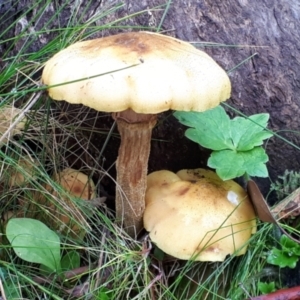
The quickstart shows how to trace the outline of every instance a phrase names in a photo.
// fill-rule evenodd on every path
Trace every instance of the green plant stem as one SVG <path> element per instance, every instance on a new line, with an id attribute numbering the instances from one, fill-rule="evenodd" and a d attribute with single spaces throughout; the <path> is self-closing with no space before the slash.
<path id="1" fill-rule="evenodd" d="M 166 3 L 166 7 L 163 14 L 159 24 L 157 27 L 156 32 L 159 32 L 161 29 L 161 27 L 169 10 L 172 3 L 172 0 L 170 0 Z"/>
<path id="2" fill-rule="evenodd" d="M 251 179 L 250 175 L 246 172 L 245 173 L 243 176 L 245 181 L 248 182 L 250 179 L 251 181 Z"/>

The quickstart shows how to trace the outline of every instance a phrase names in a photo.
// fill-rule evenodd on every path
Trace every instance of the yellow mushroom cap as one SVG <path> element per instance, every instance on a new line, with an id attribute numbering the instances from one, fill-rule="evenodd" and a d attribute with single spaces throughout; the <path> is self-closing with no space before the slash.
<path id="1" fill-rule="evenodd" d="M 49 96 L 57 100 L 65 100 L 71 103 L 82 104 L 100 111 L 115 112 L 131 109 L 138 113 L 157 113 L 171 109 L 187 111 L 191 110 L 202 111 L 212 108 L 230 97 L 231 87 L 230 81 L 225 71 L 208 55 L 202 51 L 198 50 L 190 44 L 174 38 L 156 33 L 144 32 L 128 32 L 102 38 L 75 43 L 55 55 L 46 63 L 42 76 L 42 82 L 49 86 Z M 88 79 L 54 87 L 50 86 L 79 80 L 84 78 Z"/>
<path id="2" fill-rule="evenodd" d="M 1 107 L 0 114 L 0 137 L 9 129 L 15 118 L 16 119 L 22 112 L 22 110 L 17 108 L 13 106 L 7 105 L 8 106 Z M 10 135 L 11 136 L 19 134 L 21 134 L 24 129 L 26 124 L 27 118 L 24 116 L 16 126 L 11 130 Z M 1 142 L 0 146 L 4 145 L 8 140 L 8 138 L 6 138 Z"/>
<path id="3" fill-rule="evenodd" d="M 61 190 L 55 189 L 51 184 L 46 184 L 45 188 L 50 192 L 53 197 L 54 202 L 49 201 L 42 193 L 37 195 L 36 201 L 41 204 L 44 204 L 54 217 L 50 222 L 54 228 L 61 230 L 68 229 L 70 234 L 77 237 L 79 236 L 83 237 L 86 232 L 82 229 L 85 227 L 77 224 L 85 225 L 86 228 L 88 225 L 84 215 L 78 207 L 76 202 L 74 202 L 72 198 L 74 197 L 81 200 L 88 201 L 97 197 L 96 188 L 94 182 L 85 174 L 73 168 L 67 168 L 59 172 L 54 174 L 53 179 L 61 188 Z"/>
<path id="4" fill-rule="evenodd" d="M 16 168 L 12 168 L 12 167 L 8 169 L 8 177 L 9 175 L 8 181 L 10 188 L 15 187 L 20 187 L 27 184 L 31 181 L 37 179 L 38 175 L 38 168 L 40 165 L 39 161 L 37 159 L 33 158 L 28 155 L 24 155 L 23 157 L 19 158 L 18 162 L 18 166 Z"/>
<path id="5" fill-rule="evenodd" d="M 71 168 L 67 168 L 58 173 L 54 174 L 53 179 L 61 185 L 70 195 L 84 200 L 88 200 L 96 198 L 96 188 L 94 182 L 85 174 L 77 170 Z"/>
<path id="6" fill-rule="evenodd" d="M 147 189 L 151 188 L 153 186 L 157 187 L 167 185 L 174 182 L 179 181 L 182 179 L 177 175 L 170 171 L 164 170 L 160 170 L 162 171 L 157 171 L 149 174 L 147 177 Z"/>
<path id="7" fill-rule="evenodd" d="M 160 248 L 168 254 L 181 259 L 192 259 L 202 261 L 223 261 L 229 254 L 241 255 L 245 253 L 247 246 L 247 242 L 256 229 L 256 223 L 255 214 L 252 205 L 243 188 L 233 181 L 223 182 L 213 171 L 206 171 L 202 169 L 198 178 L 196 173 L 184 169 L 177 174 L 179 180 L 175 181 L 174 178 L 168 182 L 154 184 L 147 188 L 146 197 L 146 207 L 144 215 L 144 227 L 149 233 L 151 240 Z M 159 171 L 159 177 L 163 178 L 162 172 L 168 172 L 167 177 L 171 178 L 169 171 Z M 152 182 L 156 172 L 149 175 Z"/>

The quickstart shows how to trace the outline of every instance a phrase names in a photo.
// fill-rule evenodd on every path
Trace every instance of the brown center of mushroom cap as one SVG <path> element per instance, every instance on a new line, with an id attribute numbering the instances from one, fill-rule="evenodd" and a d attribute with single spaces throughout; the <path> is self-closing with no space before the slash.
<path id="1" fill-rule="evenodd" d="M 43 83 L 50 86 L 48 89 L 50 97 L 57 100 L 65 100 L 72 103 L 83 104 L 100 111 L 113 112 L 123 111 L 129 108 L 139 113 L 149 113 L 153 114 L 171 109 L 178 110 L 189 110 L 202 111 L 214 107 L 223 101 L 229 98 L 231 87 L 229 79 L 225 71 L 209 56 L 188 43 L 163 35 L 146 32 L 130 32 L 93 40 L 76 43 L 59 52 L 47 62 L 43 71 L 42 79 Z M 63 84 L 55 87 L 50 87 L 58 84 Z"/>
<path id="2" fill-rule="evenodd" d="M 117 54 L 128 55 L 134 53 L 134 57 L 138 54 L 141 58 L 151 52 L 153 47 L 144 39 L 142 41 L 138 34 L 131 33 L 124 33 L 120 35 L 115 35 L 108 39 L 101 39 L 104 42 L 100 44 L 102 48 L 108 48 L 106 49 L 113 48 Z M 84 50 L 88 53 L 88 52 L 92 55 L 97 55 L 97 47 L 95 50 L 95 43 L 91 40 L 90 43 L 86 43 L 82 48 Z M 159 45 L 160 48 L 166 45 L 162 39 Z M 99 39 L 96 41 L 101 41 Z"/>

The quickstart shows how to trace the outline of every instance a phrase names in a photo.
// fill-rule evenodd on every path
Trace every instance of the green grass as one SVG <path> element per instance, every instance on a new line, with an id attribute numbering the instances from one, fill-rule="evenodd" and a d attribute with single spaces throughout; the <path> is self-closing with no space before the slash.
<path id="1" fill-rule="evenodd" d="M 159 20 L 157 28 L 128 27 L 125 21 L 134 18 L 137 14 L 124 17 L 118 20 L 109 20 L 109 16 L 124 6 L 116 1 L 110 6 L 104 7 L 88 17 L 85 16 L 92 1 L 85 2 L 85 8 L 72 9 L 67 23 L 60 27 L 52 27 L 53 22 L 59 18 L 62 12 L 70 3 L 66 0 L 64 5 L 59 6 L 44 25 L 39 25 L 50 4 L 57 4 L 52 1 L 37 1 L 4 30 L 0 34 L 0 46 L 7 46 L 2 58 L 2 68 L 0 76 L 0 114 L 6 105 L 13 105 L 25 112 L 26 120 L 25 129 L 15 139 L 11 137 L 0 150 L 0 204 L 0 213 L 6 219 L 8 211 L 11 215 L 28 216 L 40 219 L 57 230 L 61 238 L 63 252 L 72 249 L 80 253 L 82 266 L 89 266 L 83 273 L 64 280 L 52 277 L 41 283 L 37 278 L 40 274 L 39 265 L 28 263 L 17 257 L 3 235 L 0 250 L 0 277 L 7 299 L 27 298 L 31 300 L 43 295 L 47 299 L 71 299 L 74 286 L 79 294 L 80 288 L 85 291 L 77 299 L 88 299 L 90 295 L 97 299 L 242 299 L 259 294 L 257 280 L 265 280 L 267 270 L 272 269 L 272 274 L 278 272 L 274 268 L 266 265 L 266 256 L 268 251 L 277 240 L 272 225 L 260 223 L 258 233 L 252 237 L 247 253 L 241 257 L 228 257 L 225 262 L 215 263 L 186 262 L 160 255 L 151 248 L 155 246 L 147 239 L 135 242 L 114 223 L 109 209 L 104 206 L 97 210 L 83 202 L 77 203 L 87 222 L 78 222 L 62 200 L 66 193 L 52 178 L 52 173 L 66 167 L 75 167 L 80 165 L 85 173 L 92 177 L 99 191 L 103 181 L 109 177 L 108 168 L 103 168 L 103 150 L 90 142 L 97 135 L 102 136 L 104 142 L 110 128 L 93 128 L 97 119 L 107 117 L 80 106 L 65 105 L 54 103 L 42 92 L 46 88 L 38 84 L 43 63 L 56 52 L 74 42 L 92 37 L 101 30 L 126 29 L 138 29 L 159 30 L 164 20 Z M 62 222 L 54 211 L 49 209 L 52 205 L 66 214 L 87 234 L 83 239 L 66 230 Z M 35 12 L 31 24 L 27 24 L 16 36 L 8 37 L 8 34 L 25 15 Z M 22 186 L 9 186 L 10 178 L 18 171 L 28 179 Z M 34 43 L 45 34 L 53 36 L 51 42 L 42 46 L 38 51 L 34 51 Z M 19 158 L 25 158 L 33 168 L 32 178 L 19 163 Z M 45 188 L 46 184 L 51 185 L 60 197 L 54 196 Z M 38 194 L 47 195 L 47 204 L 39 202 Z M 162 10 L 166 13 L 172 1 L 168 1 L 165 6 L 153 8 Z M 1 222 L 1 232 L 5 233 L 5 222 Z M 14 47 L 19 47 L 18 53 L 13 52 Z M 12 134 L 12 128 L 8 128 L 7 134 Z M 8 19 L 8 14 L 0 17 Z"/>

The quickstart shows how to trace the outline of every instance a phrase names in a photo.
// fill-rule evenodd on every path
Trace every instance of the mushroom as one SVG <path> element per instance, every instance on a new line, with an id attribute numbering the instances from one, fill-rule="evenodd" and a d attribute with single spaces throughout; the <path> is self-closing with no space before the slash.
<path id="1" fill-rule="evenodd" d="M 9 139 L 9 138 L 5 137 L 3 140 L 1 135 L 6 134 L 7 130 L 11 129 L 10 134 L 12 136 L 16 135 L 21 134 L 23 130 L 24 130 L 26 125 L 27 119 L 25 116 L 14 126 L 12 126 L 13 121 L 22 113 L 22 110 L 10 105 L 6 105 L 8 106 L 1 106 L 0 111 L 0 139 L 1 139 L 0 143 L 0 147 L 7 143 Z"/>
<path id="2" fill-rule="evenodd" d="M 169 110 L 194 111 L 203 111 L 215 107 L 221 102 L 229 98 L 231 89 L 230 81 L 226 73 L 210 56 L 187 43 L 174 38 L 151 32 L 128 32 L 97 39 L 75 43 L 55 55 L 46 63 L 42 76 L 42 82 L 48 86 L 49 96 L 56 100 L 65 100 L 71 103 L 81 104 L 100 111 L 113 113 L 113 117 L 116 121 L 121 138 L 121 143 L 116 164 L 117 174 L 116 211 L 116 219 L 122 221 L 126 230 L 131 236 L 135 236 L 142 227 L 142 216 L 144 211 L 147 169 L 149 155 L 152 130 L 156 123 L 158 113 Z"/>
<path id="3" fill-rule="evenodd" d="M 54 188 L 51 184 L 47 184 L 45 188 L 55 200 L 55 202 L 59 201 L 60 205 L 56 203 L 48 201 L 44 195 L 40 193 L 37 197 L 37 203 L 46 205 L 48 209 L 56 219 L 52 225 L 61 231 L 65 231 L 66 228 L 69 228 L 70 234 L 75 237 L 79 236 L 80 237 L 84 236 L 85 232 L 79 224 L 86 224 L 86 220 L 72 199 L 76 198 L 79 200 L 90 201 L 97 197 L 95 183 L 87 175 L 77 170 L 71 168 L 67 168 L 53 175 L 53 181 L 57 183 L 62 189 Z"/>
<path id="4" fill-rule="evenodd" d="M 40 165 L 39 161 L 35 158 L 33 158 L 29 155 L 23 155 L 23 157 L 20 157 L 16 168 L 9 166 L 7 174 L 8 179 L 8 183 L 10 187 L 10 188 L 17 187 L 23 187 L 29 183 L 37 179 L 38 177 L 38 168 Z"/>
<path id="5" fill-rule="evenodd" d="M 144 227 L 149 233 L 151 240 L 166 253 L 177 258 L 186 260 L 191 259 L 201 261 L 223 261 L 228 254 L 242 255 L 246 252 L 248 239 L 256 232 L 256 216 L 251 203 L 244 189 L 232 180 L 223 181 L 212 171 L 201 169 L 194 170 L 181 170 L 176 174 L 166 170 L 154 172 L 148 175 L 148 183 L 146 193 L 146 208 L 144 214 Z"/>

